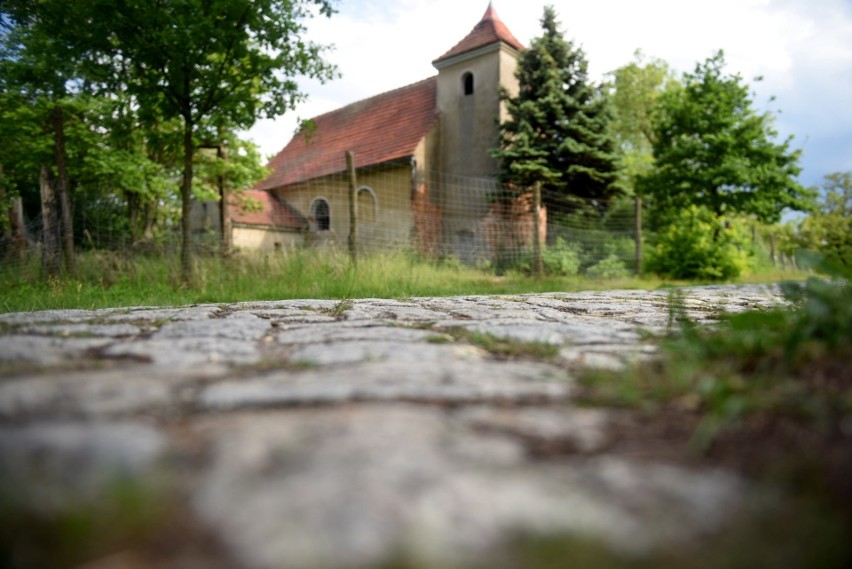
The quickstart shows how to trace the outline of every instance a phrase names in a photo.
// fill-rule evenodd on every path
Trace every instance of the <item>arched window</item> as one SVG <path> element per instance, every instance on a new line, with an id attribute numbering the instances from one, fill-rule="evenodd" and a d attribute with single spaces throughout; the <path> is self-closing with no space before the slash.
<path id="1" fill-rule="evenodd" d="M 376 196 L 373 190 L 367 186 L 363 186 L 358 189 L 357 197 L 358 207 L 358 219 L 359 223 L 365 224 L 376 223 L 378 205 Z"/>
<path id="2" fill-rule="evenodd" d="M 314 199 L 311 205 L 311 216 L 313 219 L 313 228 L 318 231 L 325 231 L 330 230 L 330 209 L 328 201 L 324 198 L 320 197 Z"/>
<path id="3" fill-rule="evenodd" d="M 466 96 L 472 95 L 474 92 L 474 77 L 471 72 L 467 72 L 462 75 L 463 94 Z"/>

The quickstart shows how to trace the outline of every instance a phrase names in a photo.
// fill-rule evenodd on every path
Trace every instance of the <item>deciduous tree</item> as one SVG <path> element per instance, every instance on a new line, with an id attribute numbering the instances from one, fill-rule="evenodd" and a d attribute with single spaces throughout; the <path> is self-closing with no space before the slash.
<path id="1" fill-rule="evenodd" d="M 779 142 L 773 124 L 773 115 L 756 111 L 748 87 L 739 75 L 725 74 L 724 54 L 720 51 L 681 77 L 682 88 L 662 94 L 654 127 L 652 143 L 655 168 L 640 180 L 642 193 L 652 199 L 651 209 L 654 219 L 662 221 L 692 204 L 707 208 L 718 216 L 729 214 L 745 214 L 767 223 L 777 222 L 785 209 L 808 210 L 811 194 L 798 183 L 800 151 L 791 149 L 791 138 Z"/>
<path id="2" fill-rule="evenodd" d="M 118 75 L 138 102 L 143 117 L 158 120 L 179 119 L 182 123 L 183 176 L 181 186 L 182 222 L 181 266 L 184 280 L 191 281 L 192 263 L 190 214 L 196 132 L 201 128 L 219 125 L 247 129 L 259 116 L 276 116 L 294 107 L 303 97 L 295 81 L 299 75 L 329 80 L 335 71 L 322 59 L 323 47 L 304 39 L 305 20 L 317 13 L 329 17 L 333 11 L 331 0 L 185 0 L 178 2 L 160 2 L 148 0 L 90 0 L 65 11 L 64 39 L 76 47 L 92 66 L 99 67 L 102 80 Z"/>
<path id="3" fill-rule="evenodd" d="M 811 214 L 803 220 L 799 228 L 799 235 L 803 246 L 821 253 L 830 261 L 848 267 L 852 266 L 852 171 L 831 173 L 825 177 L 817 206 Z"/>

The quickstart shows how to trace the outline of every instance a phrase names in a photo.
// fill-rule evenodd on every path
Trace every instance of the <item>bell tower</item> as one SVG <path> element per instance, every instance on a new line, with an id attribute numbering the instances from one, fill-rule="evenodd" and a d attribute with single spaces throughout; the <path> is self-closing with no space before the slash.
<path id="1" fill-rule="evenodd" d="M 498 145 L 497 120 L 505 120 L 505 112 L 499 98 L 500 87 L 507 89 L 511 95 L 517 94 L 518 84 L 515 75 L 518 53 L 525 48 L 502 22 L 490 2 L 486 12 L 470 33 L 450 50 L 433 62 L 433 66 L 438 70 L 437 105 L 441 113 L 440 145 L 441 170 L 451 175 L 486 178 L 495 175 L 497 164 L 489 152 Z"/>

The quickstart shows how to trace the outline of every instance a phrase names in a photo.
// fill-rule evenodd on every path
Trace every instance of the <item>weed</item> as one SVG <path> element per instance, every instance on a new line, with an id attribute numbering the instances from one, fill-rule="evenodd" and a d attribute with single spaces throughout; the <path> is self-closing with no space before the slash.
<path id="1" fill-rule="evenodd" d="M 323 310 L 323 312 L 336 319 L 339 320 L 344 318 L 346 312 L 352 308 L 353 304 L 352 300 L 347 299 L 342 301 L 337 304 L 332 308 L 327 310 Z"/>
<path id="2" fill-rule="evenodd" d="M 447 335 L 457 341 L 463 341 L 483 349 L 499 359 L 523 359 L 544 360 L 549 359 L 557 355 L 559 350 L 557 346 L 544 342 L 527 342 L 475 331 L 471 331 L 461 327 L 454 327 L 443 330 Z"/>
<path id="3" fill-rule="evenodd" d="M 602 371 L 584 377 L 590 402 L 655 409 L 672 401 L 699 409 L 704 415 L 693 438 L 694 447 L 706 450 L 720 431 L 750 416 L 759 415 L 780 416 L 836 430 L 840 422 L 852 412 L 852 288 L 847 280 L 830 281 L 812 278 L 804 283 L 787 284 L 783 288 L 794 308 L 754 311 L 722 316 L 717 329 L 700 328 L 685 318 L 681 299 L 675 292 L 670 296 L 669 327 L 675 332 L 662 346 L 663 357 L 657 362 L 636 367 L 629 374 L 608 374 Z M 834 277 L 848 276 L 835 272 Z"/>

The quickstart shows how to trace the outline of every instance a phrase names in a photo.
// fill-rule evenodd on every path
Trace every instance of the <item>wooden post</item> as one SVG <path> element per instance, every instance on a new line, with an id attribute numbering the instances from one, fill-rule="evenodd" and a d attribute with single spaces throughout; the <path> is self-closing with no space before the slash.
<path id="1" fill-rule="evenodd" d="M 42 165 L 40 172 L 40 190 L 43 224 L 43 239 L 42 266 L 48 275 L 59 276 L 61 263 L 59 244 L 59 223 L 54 190 L 52 186 L 47 166 Z"/>
<path id="2" fill-rule="evenodd" d="M 537 278 L 541 278 L 544 274 L 542 254 L 541 231 L 541 183 L 536 181 L 533 191 L 533 206 L 534 228 L 533 244 L 534 266 L 534 271 Z"/>
<path id="3" fill-rule="evenodd" d="M 58 194 L 59 210 L 58 215 L 61 222 L 57 232 L 61 239 L 61 248 L 65 261 L 66 270 L 70 275 L 75 273 L 75 257 L 73 233 L 73 219 L 70 196 L 69 177 L 65 144 L 64 121 L 64 113 L 62 107 L 58 105 L 53 109 L 54 148 L 57 173 L 55 194 Z"/>
<path id="4" fill-rule="evenodd" d="M 635 235 L 636 257 L 636 266 L 635 271 L 637 276 L 641 275 L 642 270 L 643 256 L 642 220 L 642 197 L 636 194 L 635 201 Z"/>
<path id="5" fill-rule="evenodd" d="M 220 207 L 221 253 L 223 257 L 227 257 L 231 254 L 232 248 L 232 234 L 231 221 L 229 213 L 229 192 L 226 187 L 224 175 L 218 176 L 218 182 L 220 197 Z M 224 161 L 228 160 L 228 150 L 220 130 L 220 139 L 217 148 L 217 158 Z"/>
<path id="6" fill-rule="evenodd" d="M 12 204 L 10 210 L 11 231 L 13 242 L 12 246 L 16 256 L 22 260 L 26 254 L 26 241 L 22 199 L 19 195 L 12 199 Z"/>
<path id="7" fill-rule="evenodd" d="M 0 259 L 6 256 L 7 252 L 12 249 L 11 244 L 13 235 L 12 230 L 12 211 L 11 204 L 7 204 L 6 193 L 2 180 L 3 174 L 3 164 L 0 162 Z"/>
<path id="8" fill-rule="evenodd" d="M 346 151 L 346 157 L 347 167 L 349 174 L 349 202 L 350 224 L 348 243 L 350 256 L 352 260 L 353 266 L 357 268 L 357 219 L 358 215 L 357 206 L 357 183 L 356 172 L 354 164 L 354 153 Z"/>
<path id="9" fill-rule="evenodd" d="M 775 267 L 777 266 L 777 257 L 775 236 L 774 231 L 770 231 L 769 235 L 770 247 L 770 258 L 772 266 Z"/>

